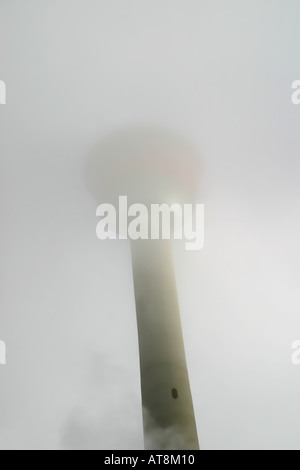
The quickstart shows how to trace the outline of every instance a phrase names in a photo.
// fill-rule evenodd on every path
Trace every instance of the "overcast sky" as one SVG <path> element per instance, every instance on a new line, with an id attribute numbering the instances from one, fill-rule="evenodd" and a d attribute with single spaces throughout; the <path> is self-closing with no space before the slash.
<path id="1" fill-rule="evenodd" d="M 174 249 L 177 282 L 189 372 L 201 449 L 300 449 L 300 366 L 291 365 L 291 343 L 300 338 L 300 265 L 299 180 L 300 108 L 291 103 L 291 83 L 300 78 L 299 1 L 293 0 L 47 0 L 0 0 L 0 78 L 7 84 L 7 104 L 0 107 L 0 211 L 1 215 L 0 254 L 1 296 L 0 339 L 6 341 L 8 365 L 0 367 L 0 449 L 139 449 L 143 447 L 138 350 L 130 251 L 128 241 L 99 241 L 96 237 L 95 203 L 84 185 L 83 168 L 90 149 L 109 132 L 145 122 L 169 128 L 189 139 L 202 152 L 202 170 L 198 201 L 206 203 L 205 248 L 198 252 L 186 252 L 179 243 Z"/>

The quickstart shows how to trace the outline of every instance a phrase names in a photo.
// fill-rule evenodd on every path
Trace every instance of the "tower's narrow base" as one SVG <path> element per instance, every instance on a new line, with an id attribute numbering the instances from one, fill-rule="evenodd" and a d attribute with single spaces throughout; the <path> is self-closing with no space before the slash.
<path id="1" fill-rule="evenodd" d="M 145 444 L 146 449 L 167 449 L 176 450 L 199 449 L 194 413 L 186 362 L 172 258 L 170 241 L 139 240 L 131 242 L 132 248 L 133 271 L 137 318 L 139 342 L 141 380 Z"/>

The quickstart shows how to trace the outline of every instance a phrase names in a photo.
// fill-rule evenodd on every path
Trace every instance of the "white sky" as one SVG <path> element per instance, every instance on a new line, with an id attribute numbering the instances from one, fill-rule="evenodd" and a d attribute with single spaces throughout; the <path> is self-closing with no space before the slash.
<path id="1" fill-rule="evenodd" d="M 203 449 L 300 449 L 300 368 L 291 364 L 291 343 L 300 337 L 300 266 L 299 179 L 300 108 L 291 104 L 291 83 L 300 77 L 299 1 L 276 0 L 179 0 L 0 0 L 0 79 L 7 83 L 7 105 L 0 108 L 0 208 L 2 224 L 0 239 L 1 312 L 0 339 L 7 343 L 8 365 L 0 368 L 0 449 L 139 448 L 143 446 L 136 328 L 129 245 L 120 241 L 101 242 L 95 238 L 95 205 L 83 183 L 83 165 L 90 148 L 109 131 L 144 122 L 174 128 L 197 145 L 202 151 L 204 169 L 198 200 L 206 204 L 206 249 L 195 254 L 175 246 L 176 275 L 199 438 Z"/>

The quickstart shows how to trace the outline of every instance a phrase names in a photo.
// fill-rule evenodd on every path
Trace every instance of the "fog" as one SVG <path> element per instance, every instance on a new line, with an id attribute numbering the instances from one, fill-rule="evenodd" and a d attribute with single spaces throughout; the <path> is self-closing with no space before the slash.
<path id="1" fill-rule="evenodd" d="M 130 126 L 147 125 L 171 129 L 191 142 L 202 156 L 196 201 L 205 204 L 205 244 L 202 251 L 185 251 L 182 241 L 174 242 L 175 268 L 184 339 L 199 439 L 202 449 L 300 449 L 300 366 L 292 365 L 293 342 L 300 339 L 299 250 L 299 179 L 300 107 L 292 104 L 292 83 L 299 78 L 299 2 L 278 0 L 213 0 L 206 2 L 199 0 L 48 0 L 0 0 L 0 79 L 6 83 L 6 104 L 0 106 L 0 210 L 1 214 L 0 255 L 1 259 L 0 340 L 6 343 L 6 365 L 0 365 L 0 449 L 142 449 L 143 439 L 137 333 L 129 240 L 98 240 L 96 236 L 96 202 L 87 189 L 84 174 L 85 160 L 96 144 L 110 134 Z"/>

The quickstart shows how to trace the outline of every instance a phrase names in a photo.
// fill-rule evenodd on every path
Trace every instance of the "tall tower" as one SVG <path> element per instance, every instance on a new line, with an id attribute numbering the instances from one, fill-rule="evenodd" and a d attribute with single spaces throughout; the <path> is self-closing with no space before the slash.
<path id="1" fill-rule="evenodd" d="M 178 450 L 199 449 L 198 439 L 184 347 L 174 270 L 171 251 L 171 242 L 167 240 L 131 240 L 132 262 L 138 333 L 145 447 L 149 449 L 167 449 Z M 180 204 L 190 203 L 194 201 L 199 173 L 199 164 L 196 152 L 187 142 L 175 134 L 160 129 L 134 128 L 112 134 L 101 141 L 93 150 L 89 156 L 86 168 L 86 178 L 88 185 L 98 204 L 111 203 L 117 207 L 119 195 L 127 195 L 129 204 L 140 203 L 145 204 L 150 210 L 150 205 L 155 203 Z"/>

